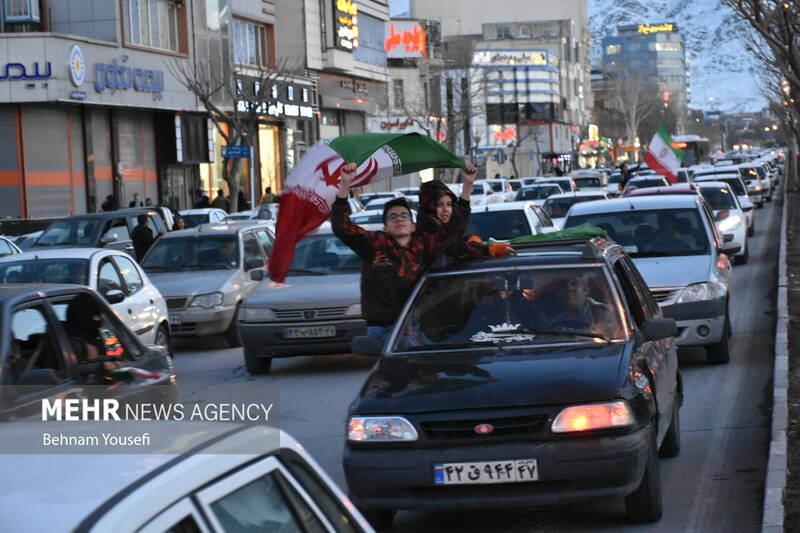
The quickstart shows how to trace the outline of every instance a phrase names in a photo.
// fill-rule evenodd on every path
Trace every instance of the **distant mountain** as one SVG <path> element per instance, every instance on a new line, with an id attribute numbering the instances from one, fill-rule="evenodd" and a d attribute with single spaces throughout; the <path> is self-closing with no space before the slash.
<path id="1" fill-rule="evenodd" d="M 684 39 L 691 76 L 691 107 L 699 109 L 718 109 L 724 112 L 757 111 L 767 105 L 759 90 L 758 72 L 760 68 L 757 62 L 745 49 L 742 39 L 748 36 L 742 23 L 736 19 L 731 10 L 715 0 L 588 0 L 589 18 L 593 44 L 592 55 L 598 56 L 602 55 L 600 43 L 604 36 L 614 35 L 617 26 L 632 24 L 675 22 Z"/>

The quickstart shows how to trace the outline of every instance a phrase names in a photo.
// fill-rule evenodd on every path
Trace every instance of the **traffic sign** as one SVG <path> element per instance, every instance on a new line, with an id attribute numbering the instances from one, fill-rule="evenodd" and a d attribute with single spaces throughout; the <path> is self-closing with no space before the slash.
<path id="1" fill-rule="evenodd" d="M 251 153 L 251 146 L 247 145 L 232 145 L 228 146 L 222 146 L 222 157 L 231 158 L 249 158 Z"/>

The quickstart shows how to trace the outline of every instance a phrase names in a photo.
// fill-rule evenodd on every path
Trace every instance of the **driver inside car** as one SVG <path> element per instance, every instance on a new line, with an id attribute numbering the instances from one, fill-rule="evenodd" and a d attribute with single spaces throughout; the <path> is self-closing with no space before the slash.
<path id="1" fill-rule="evenodd" d="M 556 282 L 556 289 L 557 305 L 544 327 L 548 329 L 569 330 L 597 333 L 601 333 L 610 321 L 610 311 L 607 305 L 590 297 L 589 279 L 584 274 L 571 278 L 559 278 Z"/>
<path id="2" fill-rule="evenodd" d="M 122 367 L 120 356 L 109 351 L 111 339 L 101 331 L 103 323 L 102 317 L 104 310 L 101 304 L 89 294 L 81 293 L 74 298 L 68 305 L 66 313 L 66 328 L 72 349 L 77 359 L 79 372 L 83 375 L 89 375 L 96 374 L 102 371 L 109 372 Z"/>

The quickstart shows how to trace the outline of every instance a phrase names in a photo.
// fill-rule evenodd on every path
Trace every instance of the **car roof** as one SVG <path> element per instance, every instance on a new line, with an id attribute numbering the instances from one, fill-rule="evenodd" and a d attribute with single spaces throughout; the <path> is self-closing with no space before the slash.
<path id="1" fill-rule="evenodd" d="M 196 208 L 178 211 L 180 215 L 207 214 L 213 211 L 220 211 L 220 208 L 216 208 L 210 207 L 212 208 Z"/>
<path id="2" fill-rule="evenodd" d="M 268 221 L 261 221 L 250 219 L 240 220 L 226 221 L 202 224 L 192 228 L 167 233 L 161 236 L 160 239 L 168 239 L 180 237 L 201 237 L 207 235 L 211 236 L 228 235 L 235 235 L 250 229 L 269 229 L 271 225 L 263 223 Z"/>
<path id="3" fill-rule="evenodd" d="M 719 173 L 717 174 L 695 175 L 691 181 L 697 182 L 702 181 L 720 181 L 721 179 L 740 178 L 740 175 L 737 173 Z"/>
<path id="4" fill-rule="evenodd" d="M 121 215 L 126 216 L 133 214 L 152 214 L 160 216 L 155 207 L 141 207 L 139 208 L 128 208 L 112 211 L 108 211 L 97 213 L 88 213 L 67 217 L 54 221 L 55 222 L 76 219 L 100 219 L 113 218 Z"/>
<path id="5" fill-rule="evenodd" d="M 664 176 L 657 174 L 649 174 L 651 175 L 640 176 L 636 176 L 629 179 L 627 183 L 635 182 L 656 180 L 659 179 L 665 179 Z"/>
<path id="6" fill-rule="evenodd" d="M 4 262 L 24 260 L 61 258 L 66 259 L 89 259 L 96 254 L 106 252 L 110 254 L 125 255 L 124 252 L 107 248 L 78 247 L 74 248 L 56 248 L 52 249 L 44 248 L 39 248 L 29 251 L 24 251 L 20 254 L 13 255 L 0 258 L 0 263 Z"/>
<path id="7" fill-rule="evenodd" d="M 576 216 L 593 213 L 608 213 L 637 210 L 670 209 L 676 209 L 694 207 L 699 200 L 699 195 L 678 194 L 674 195 L 656 195 L 610 199 L 599 201 L 578 203 L 572 206 L 569 216 Z"/>
<path id="8" fill-rule="evenodd" d="M 472 207 L 471 211 L 473 214 L 477 213 L 495 211 L 504 211 L 521 210 L 530 205 L 537 205 L 536 202 L 529 200 L 524 200 L 522 201 L 502 202 L 498 203 L 488 204 Z"/>
<path id="9" fill-rule="evenodd" d="M 548 197 L 547 200 L 554 199 L 570 198 L 581 197 L 597 197 L 600 199 L 606 198 L 603 193 L 595 191 L 580 191 L 578 192 L 570 192 L 555 194 Z"/>
<path id="10" fill-rule="evenodd" d="M 627 197 L 631 197 L 651 195 L 677 194 L 697 194 L 697 191 L 695 190 L 693 185 L 685 183 L 680 183 L 667 186 L 640 188 L 630 191 L 626 195 Z"/>

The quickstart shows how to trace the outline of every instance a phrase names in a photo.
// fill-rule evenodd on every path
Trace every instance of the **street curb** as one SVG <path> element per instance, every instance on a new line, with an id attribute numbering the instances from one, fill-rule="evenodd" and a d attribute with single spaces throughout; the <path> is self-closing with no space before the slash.
<path id="1" fill-rule="evenodd" d="M 777 319 L 775 339 L 775 355 L 773 377 L 773 396 L 771 432 L 766 478 L 761 533 L 778 533 L 784 531 L 784 505 L 783 501 L 787 475 L 788 374 L 788 321 L 786 262 L 787 232 L 788 223 L 787 216 L 788 199 L 785 190 L 785 178 L 782 190 L 783 203 L 781 219 L 779 259 L 777 307 Z"/>

